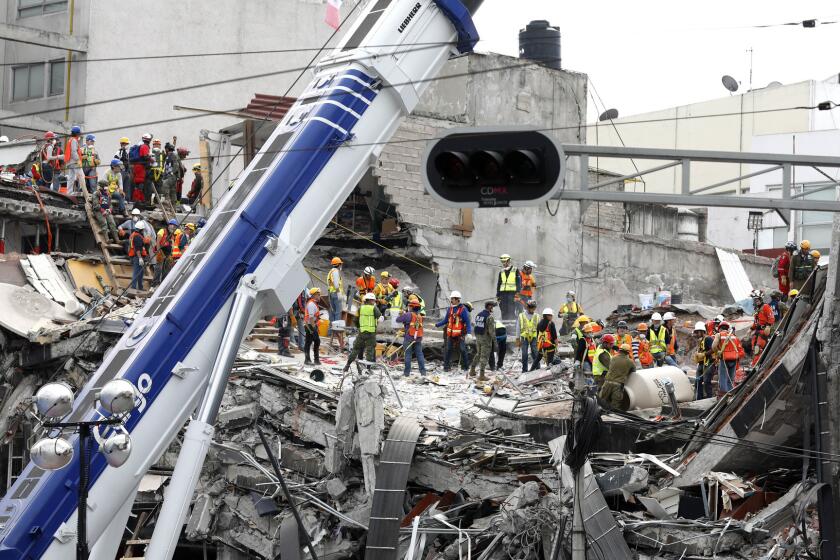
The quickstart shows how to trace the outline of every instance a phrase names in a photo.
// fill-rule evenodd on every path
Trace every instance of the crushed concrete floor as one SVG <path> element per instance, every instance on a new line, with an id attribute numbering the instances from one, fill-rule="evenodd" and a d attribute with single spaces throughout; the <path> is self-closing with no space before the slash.
<path id="1" fill-rule="evenodd" d="M 503 367 L 479 385 L 456 369 L 444 374 L 438 359 L 430 359 L 428 376 L 403 377 L 399 360 L 381 360 L 377 366 L 341 372 L 347 356 L 323 340 L 321 366 L 306 366 L 294 344 L 292 359 L 276 355 L 276 337 L 267 324 L 259 324 L 241 347 L 217 423 L 216 441 L 207 458 L 181 540 L 184 550 L 212 550 L 220 558 L 303 558 L 309 538 L 318 558 L 533 559 L 571 558 L 573 542 L 582 542 L 591 558 L 753 558 L 780 559 L 818 553 L 821 538 L 816 506 L 820 486 L 813 459 L 804 461 L 802 433 L 812 431 L 801 412 L 810 397 L 803 389 L 811 372 L 802 357 L 812 343 L 825 281 L 824 269 L 815 274 L 775 334 L 762 359 L 733 392 L 719 400 L 673 402 L 663 392 L 656 406 L 624 413 L 601 411 L 594 400 L 569 389 L 576 375 L 564 348 L 561 361 L 550 368 L 522 374 L 518 351 L 511 342 Z M 35 388 L 57 378 L 79 388 L 143 302 L 77 288 L 63 261 L 53 259 L 57 272 L 48 279 L 23 274 L 8 285 L 43 298 L 37 304 L 52 311 L 47 325 L 0 316 L 1 428 L 7 441 L 32 428 L 27 412 Z M 177 438 L 142 481 L 122 556 L 139 558 L 150 535 L 181 444 Z M 303 520 L 303 531 L 299 531 L 256 429 L 266 431 Z M 675 309 L 688 322 L 708 314 L 708 309 Z M 438 332 L 429 330 L 430 355 L 442 342 Z M 380 338 L 382 353 L 389 356 L 393 335 Z M 582 511 L 582 527 L 575 525 L 575 507 Z M 692 351 L 685 332 L 683 354 Z M 764 416 L 755 412 L 760 399 Z"/>

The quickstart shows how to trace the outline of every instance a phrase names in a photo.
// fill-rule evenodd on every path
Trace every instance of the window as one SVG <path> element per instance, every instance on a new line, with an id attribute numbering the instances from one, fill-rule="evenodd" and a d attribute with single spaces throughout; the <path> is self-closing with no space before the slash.
<path id="1" fill-rule="evenodd" d="M 12 72 L 12 101 L 19 101 L 29 99 L 44 97 L 45 64 L 41 63 L 35 64 L 13 67 Z"/>
<path id="2" fill-rule="evenodd" d="M 48 95 L 50 96 L 59 95 L 64 93 L 65 73 L 65 59 L 60 59 L 49 62 L 50 70 L 50 78 Z"/>
<path id="3" fill-rule="evenodd" d="M 18 0 L 18 18 L 22 18 L 47 14 L 66 11 L 68 0 Z"/>

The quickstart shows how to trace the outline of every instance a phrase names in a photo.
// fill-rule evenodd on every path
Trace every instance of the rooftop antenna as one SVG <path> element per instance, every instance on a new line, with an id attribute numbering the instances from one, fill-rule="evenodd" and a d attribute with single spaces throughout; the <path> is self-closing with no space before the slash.
<path id="1" fill-rule="evenodd" d="M 737 81 L 733 77 L 729 75 L 724 75 L 721 79 L 723 85 L 726 89 L 732 93 L 735 93 L 739 89 L 739 85 Z"/>

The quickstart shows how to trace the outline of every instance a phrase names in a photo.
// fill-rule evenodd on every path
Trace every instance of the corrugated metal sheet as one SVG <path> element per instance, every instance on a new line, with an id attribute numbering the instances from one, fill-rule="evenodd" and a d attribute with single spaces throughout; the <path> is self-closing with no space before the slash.
<path id="1" fill-rule="evenodd" d="M 241 112 L 259 119 L 264 119 L 274 121 L 280 121 L 296 101 L 295 97 L 285 97 L 262 94 L 255 94 L 255 96 Z"/>
<path id="2" fill-rule="evenodd" d="M 749 298 L 753 288 L 742 263 L 738 255 L 731 252 L 716 248 L 716 252 L 725 277 L 726 281 L 734 302 L 738 302 Z"/>

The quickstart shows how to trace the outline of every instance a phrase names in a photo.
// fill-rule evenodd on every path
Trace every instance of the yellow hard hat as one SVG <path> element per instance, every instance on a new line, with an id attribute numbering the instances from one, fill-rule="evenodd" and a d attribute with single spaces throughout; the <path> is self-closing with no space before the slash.
<path id="1" fill-rule="evenodd" d="M 316 287 L 314 287 L 309 290 L 310 295 L 320 294 L 321 292 L 320 288 Z"/>
<path id="2" fill-rule="evenodd" d="M 794 289 L 793 289 L 789 291 L 788 296 L 790 297 L 794 297 L 798 296 L 799 292 L 798 290 Z"/>
<path id="3" fill-rule="evenodd" d="M 129 144 L 130 142 L 129 138 L 127 137 L 122 137 L 119 139 L 119 143 L 122 144 Z"/>
<path id="4" fill-rule="evenodd" d="M 382 271 L 380 275 L 383 278 L 387 278 L 389 277 L 389 273 L 386 271 Z"/>
<path id="5" fill-rule="evenodd" d="M 814 249 L 816 250 L 812 250 L 810 254 L 815 260 L 819 260 L 821 256 L 821 254 L 818 250 Z"/>
<path id="6" fill-rule="evenodd" d="M 805 251 L 811 250 L 810 249 L 811 245 L 809 240 L 802 240 L 800 244 L 800 248 Z"/>
<path id="7" fill-rule="evenodd" d="M 192 168 L 193 170 L 197 170 L 201 168 L 201 164 L 199 163 L 195 163 Z"/>
<path id="8" fill-rule="evenodd" d="M 185 227 L 189 229 L 194 230 L 196 229 L 196 224 L 192 223 L 187 223 Z"/>

